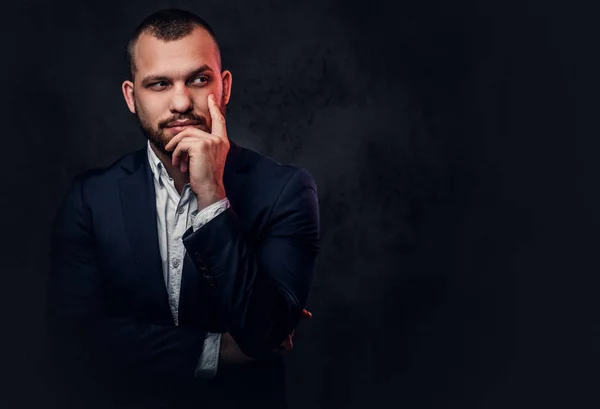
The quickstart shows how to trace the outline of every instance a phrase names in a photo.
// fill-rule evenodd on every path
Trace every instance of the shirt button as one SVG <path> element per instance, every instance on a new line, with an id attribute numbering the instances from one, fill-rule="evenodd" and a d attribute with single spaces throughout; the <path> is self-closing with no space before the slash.
<path id="1" fill-rule="evenodd" d="M 183 208 L 185 207 L 181 206 L 177 209 L 177 211 L 179 214 L 183 214 L 185 209 Z"/>
<path id="2" fill-rule="evenodd" d="M 174 259 L 172 262 L 172 266 L 175 268 L 177 268 L 178 267 L 180 263 L 179 259 Z"/>

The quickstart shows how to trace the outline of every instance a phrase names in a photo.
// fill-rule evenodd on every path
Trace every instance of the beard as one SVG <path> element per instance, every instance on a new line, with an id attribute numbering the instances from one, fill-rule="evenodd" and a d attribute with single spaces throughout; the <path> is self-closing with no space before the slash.
<path id="1" fill-rule="evenodd" d="M 203 117 L 190 112 L 190 113 L 172 117 L 167 120 L 159 122 L 158 126 L 154 127 L 147 119 L 139 115 L 140 110 L 137 101 L 134 96 L 134 101 L 136 113 L 134 114 L 136 118 L 138 126 L 146 138 L 161 152 L 171 159 L 173 151 L 166 151 L 165 147 L 171 139 L 172 137 L 166 135 L 165 130 L 166 126 L 174 121 L 185 120 L 191 120 L 199 122 L 194 126 L 208 133 L 211 131 L 208 126 L 207 120 Z M 218 107 L 224 118 L 226 114 L 225 94 L 224 94 Z"/>

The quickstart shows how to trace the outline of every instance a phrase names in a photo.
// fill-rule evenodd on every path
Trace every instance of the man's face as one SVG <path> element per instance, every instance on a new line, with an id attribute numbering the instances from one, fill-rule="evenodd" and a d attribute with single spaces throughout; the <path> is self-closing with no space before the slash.
<path id="1" fill-rule="evenodd" d="M 219 104 L 219 108 L 224 116 L 229 98 L 231 85 L 231 75 L 228 71 L 220 72 L 216 45 L 210 34 L 203 29 L 196 27 L 191 34 L 176 41 L 163 42 L 144 32 L 138 39 L 134 56 L 136 68 L 134 83 L 127 81 L 123 83 L 123 91 L 130 109 L 136 115 L 139 125 L 146 136 L 157 148 L 170 157 L 173 152 L 167 152 L 164 148 L 171 138 L 180 131 L 169 127 L 176 121 L 192 120 L 198 122 L 192 126 L 210 133 L 212 124 L 207 98 L 210 93 L 214 94 Z"/>

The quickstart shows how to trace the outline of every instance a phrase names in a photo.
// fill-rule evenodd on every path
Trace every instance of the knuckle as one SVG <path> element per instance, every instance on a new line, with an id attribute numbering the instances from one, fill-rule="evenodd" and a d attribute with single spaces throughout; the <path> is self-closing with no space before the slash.
<path id="1" fill-rule="evenodd" d="M 205 139 L 203 139 L 200 146 L 203 151 L 207 151 L 210 150 L 211 146 L 209 145 L 211 145 L 209 141 Z"/>

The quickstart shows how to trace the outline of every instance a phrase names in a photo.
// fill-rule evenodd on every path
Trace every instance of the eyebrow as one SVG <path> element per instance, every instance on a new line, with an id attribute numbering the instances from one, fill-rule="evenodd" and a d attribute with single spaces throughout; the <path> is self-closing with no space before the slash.
<path id="1" fill-rule="evenodd" d="M 169 77 L 165 75 L 151 75 L 143 78 L 141 82 L 142 85 L 145 86 L 152 82 L 165 80 L 169 80 Z M 208 65 L 204 64 L 187 75 L 187 77 L 191 77 L 204 72 L 209 72 L 207 71 L 213 72 L 212 67 L 211 69 Z"/>

